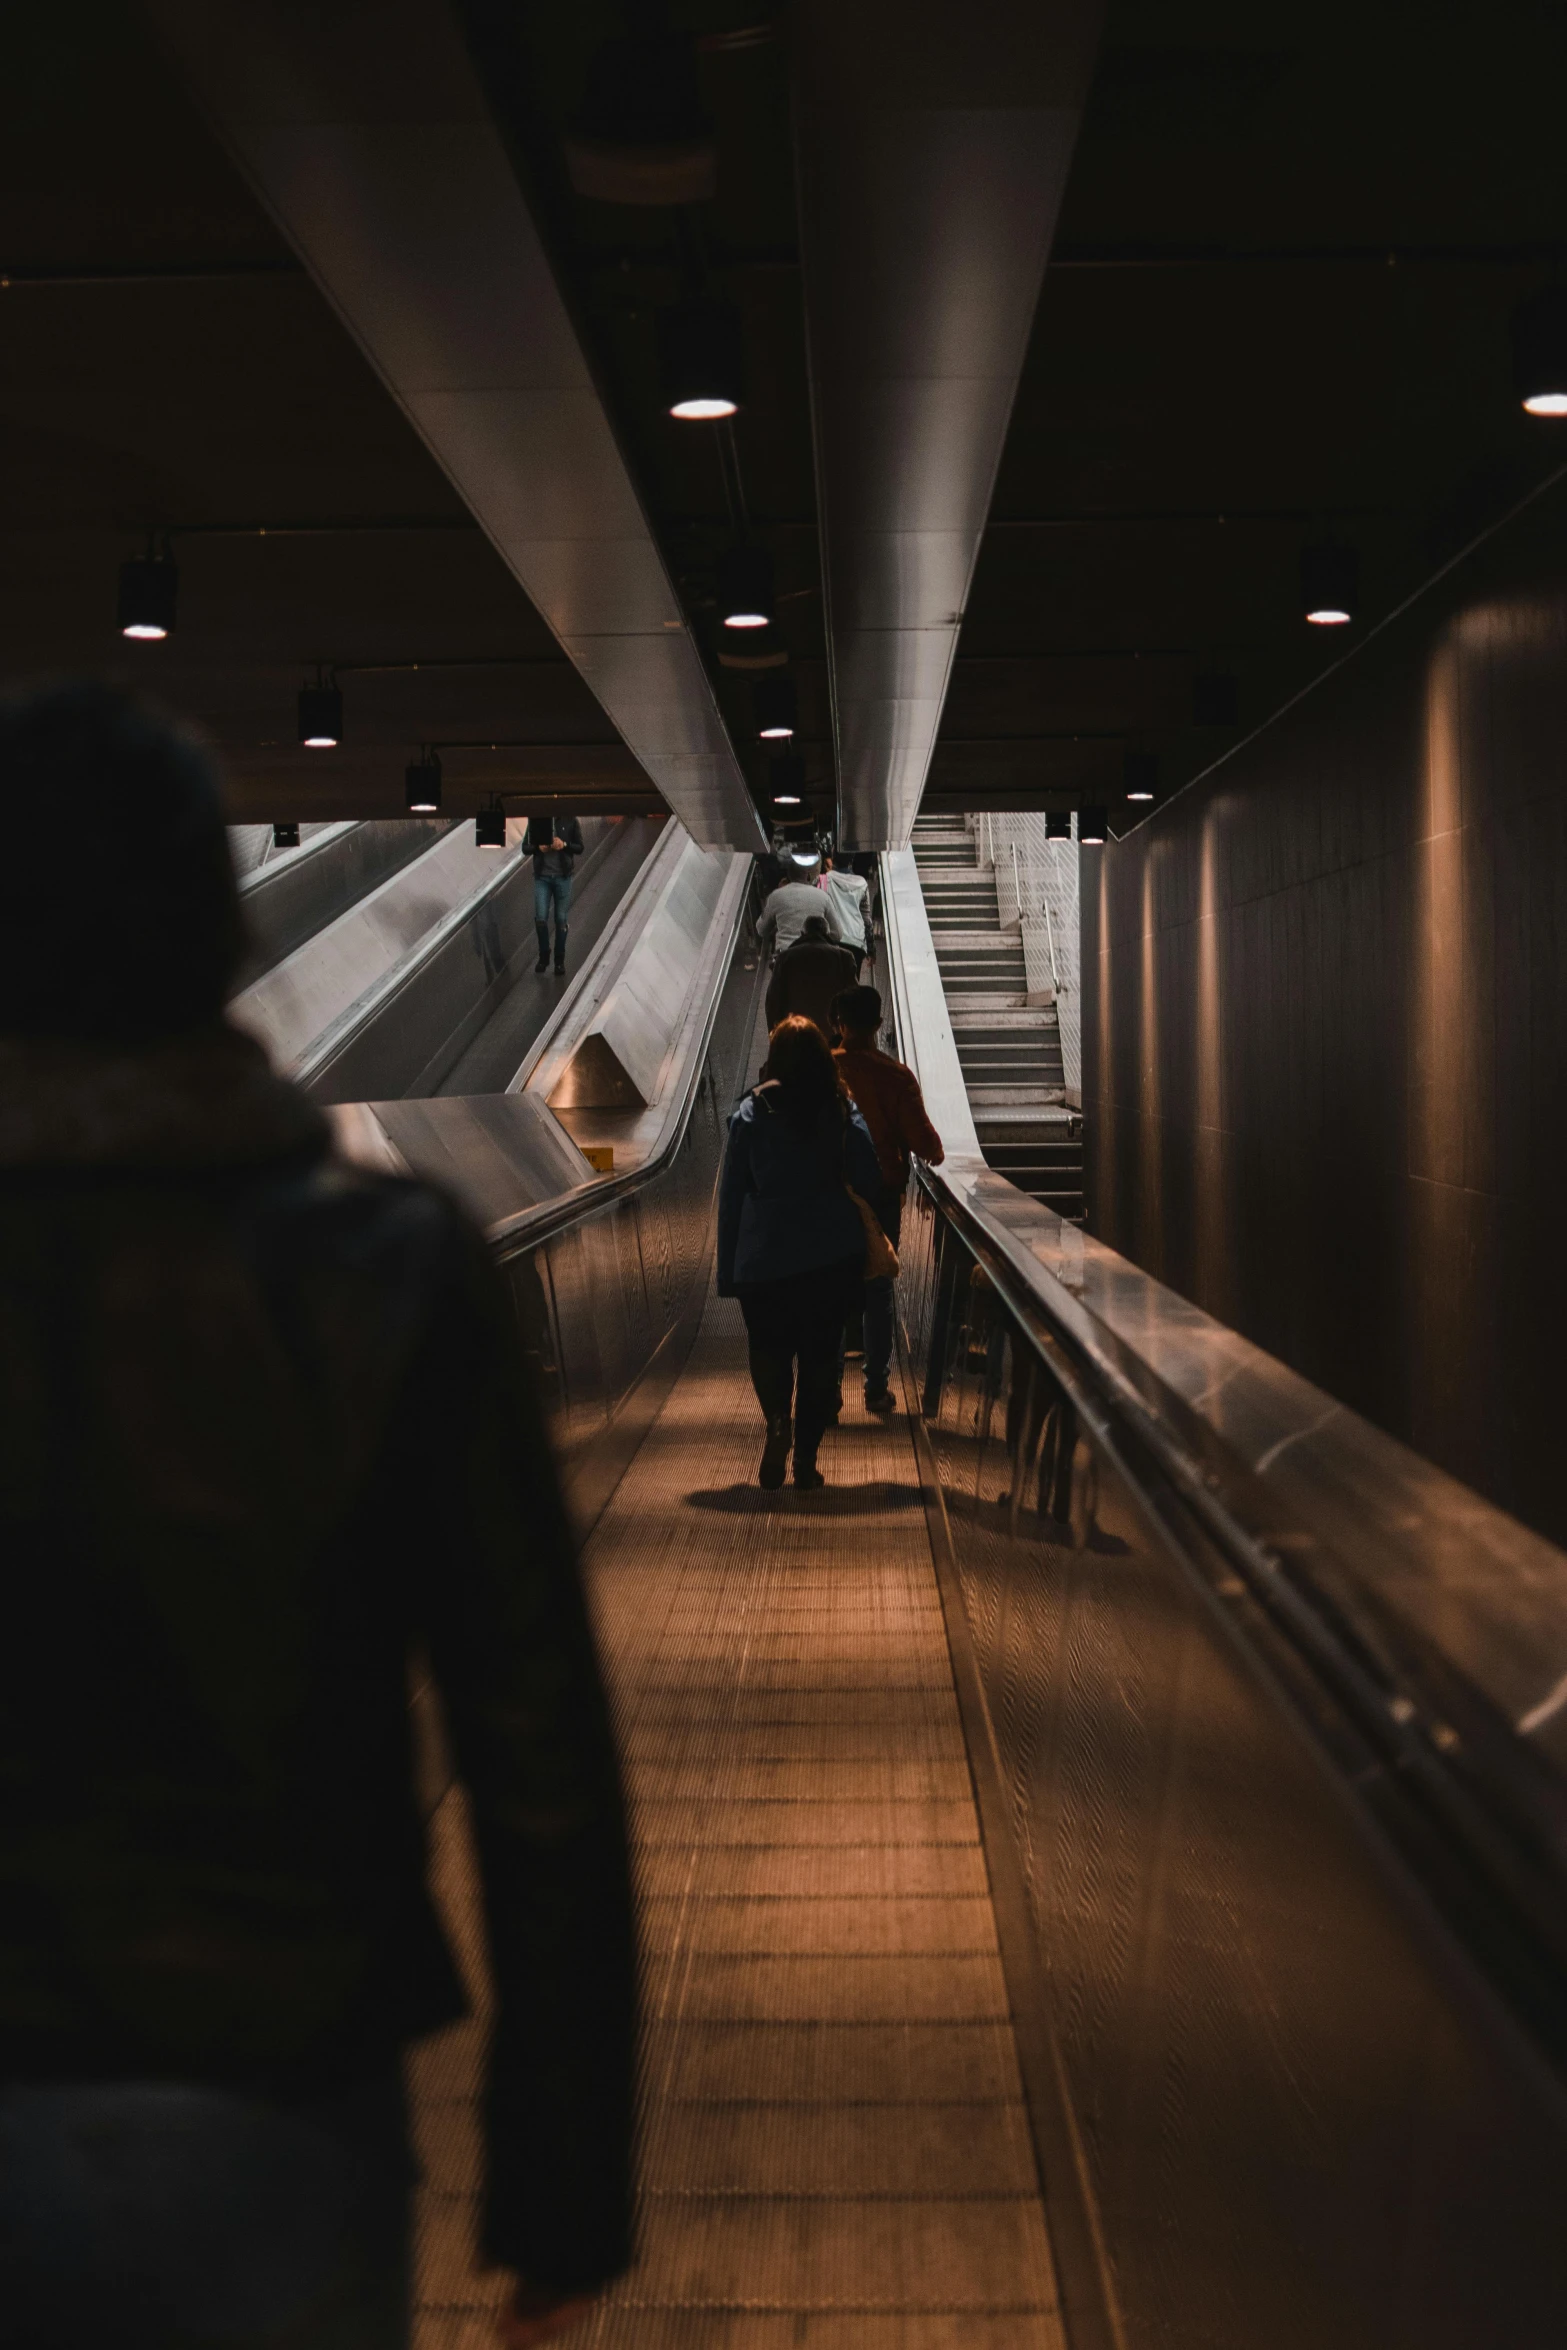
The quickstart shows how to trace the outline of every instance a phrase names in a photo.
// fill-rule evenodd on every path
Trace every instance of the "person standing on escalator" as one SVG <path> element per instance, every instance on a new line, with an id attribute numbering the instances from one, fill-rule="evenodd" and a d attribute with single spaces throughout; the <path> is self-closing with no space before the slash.
<path id="1" fill-rule="evenodd" d="M 517 2272 L 494 2317 L 505 2350 L 532 2350 L 577 2320 L 630 2259 L 636 1946 L 618 1763 L 563 1498 L 511 1312 L 481 1235 L 440 1191 L 339 1160 L 327 1119 L 223 1013 L 248 949 L 214 772 L 199 743 L 109 687 L 78 683 L 0 707 L 0 1542 L 5 1610 L 0 1701 L 0 2344 L 33 2350 L 408 2350 L 411 2160 L 401 2058 L 467 2004 L 430 1889 L 408 1693 L 414 1662 L 438 1692 L 471 1827 L 489 1963 L 479 2255 Z M 73 821 L 70 920 L 36 880 L 55 854 L 62 808 Z"/>
<path id="2" fill-rule="evenodd" d="M 530 816 L 522 843 L 522 853 L 533 858 L 536 926 L 539 950 L 536 973 L 544 973 L 551 964 L 551 915 L 554 923 L 553 967 L 556 975 L 564 975 L 569 914 L 575 861 L 584 852 L 580 821 L 573 815 L 541 810 Z"/>
<path id="3" fill-rule="evenodd" d="M 772 1030 L 763 1078 L 732 1115 L 719 1189 L 717 1293 L 739 1300 L 746 1329 L 752 1382 L 766 1420 L 766 1437 L 757 1481 L 767 1490 L 781 1488 L 793 1443 L 795 1485 L 809 1491 L 825 1483 L 816 1462 L 821 1438 L 837 1415 L 839 1343 L 845 1316 L 859 1306 L 866 1260 L 867 1232 L 854 1192 L 874 1215 L 881 1206 L 881 1177 L 869 1131 L 847 1095 L 823 1032 L 809 1019 L 792 1015 Z"/>

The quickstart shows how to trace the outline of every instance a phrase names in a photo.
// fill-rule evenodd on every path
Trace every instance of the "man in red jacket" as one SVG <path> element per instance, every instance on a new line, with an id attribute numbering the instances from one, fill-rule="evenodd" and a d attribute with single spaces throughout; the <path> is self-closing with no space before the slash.
<path id="1" fill-rule="evenodd" d="M 886 1188 L 881 1220 L 896 1248 L 900 1234 L 902 1204 L 913 1156 L 934 1165 L 942 1162 L 945 1148 L 927 1115 L 917 1077 L 911 1069 L 878 1047 L 883 1008 L 881 996 L 874 987 L 860 986 L 842 992 L 831 1007 L 843 1041 L 834 1057 L 870 1132 Z M 864 1363 L 866 1407 L 872 1412 L 891 1413 L 897 1408 L 889 1387 L 892 1341 L 892 1281 L 868 1280 L 864 1288 Z"/>

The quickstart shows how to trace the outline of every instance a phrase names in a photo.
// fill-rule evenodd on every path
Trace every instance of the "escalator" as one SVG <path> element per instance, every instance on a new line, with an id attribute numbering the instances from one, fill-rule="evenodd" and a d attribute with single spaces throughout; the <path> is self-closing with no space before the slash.
<path id="1" fill-rule="evenodd" d="M 744 908 L 731 893 L 708 919 L 707 979 L 671 1026 L 656 1143 L 609 1173 L 490 1219 L 498 1267 L 547 1398 L 585 1553 L 631 1786 L 647 1957 L 642 2257 L 590 2321 L 594 2344 L 858 2341 L 1231 2350 L 1554 2344 L 1567 2337 L 1567 2256 L 1558 2212 L 1567 2146 L 1567 1559 L 1087 1237 L 984 1163 L 915 864 L 908 853 L 883 859 L 884 969 L 895 1044 L 915 1066 L 949 1154 L 908 1200 L 899 1297 L 903 1413 L 885 1426 L 850 1405 L 823 1447 L 824 1492 L 762 1494 L 739 1312 L 711 1294 L 713 1202 L 727 1113 L 759 1061 L 761 970 Z M 482 2023 L 438 2035 L 413 2060 L 423 2187 L 419 2342 L 475 2341 L 496 2298 L 468 2262 L 478 2157 L 474 2103 Z M 436 1873 L 462 1950 L 478 1950 L 460 1792 L 435 1812 Z M 578 1037 L 614 1038 L 609 984 Z"/>

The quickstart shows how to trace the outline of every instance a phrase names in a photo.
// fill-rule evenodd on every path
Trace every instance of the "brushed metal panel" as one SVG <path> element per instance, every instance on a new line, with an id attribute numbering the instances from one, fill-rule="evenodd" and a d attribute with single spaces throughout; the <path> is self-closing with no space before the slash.
<path id="1" fill-rule="evenodd" d="M 539 238 L 449 10 L 437 0 L 338 0 L 325 8 L 278 0 L 237 11 L 210 0 L 151 0 L 148 13 L 241 168 L 567 652 L 664 798 L 700 844 L 759 850 L 765 838 L 706 676 Z M 613 657 L 633 645 L 639 660 Z"/>

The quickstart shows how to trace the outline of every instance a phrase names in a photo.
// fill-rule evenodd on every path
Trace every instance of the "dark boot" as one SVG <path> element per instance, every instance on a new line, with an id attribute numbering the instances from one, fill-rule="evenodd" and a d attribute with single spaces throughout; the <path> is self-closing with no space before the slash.
<path id="1" fill-rule="evenodd" d="M 548 969 L 550 956 L 550 937 L 547 923 L 535 923 L 539 953 L 535 969 L 537 973 L 543 973 Z"/>
<path id="2" fill-rule="evenodd" d="M 554 971 L 556 975 L 563 975 L 565 970 L 566 946 L 568 934 L 567 926 L 558 923 L 555 934 L 554 957 Z"/>
<path id="3" fill-rule="evenodd" d="M 758 1473 L 758 1484 L 766 1490 L 777 1490 L 783 1485 L 792 1435 L 792 1423 L 787 1415 L 769 1417 L 763 1453 Z"/>

